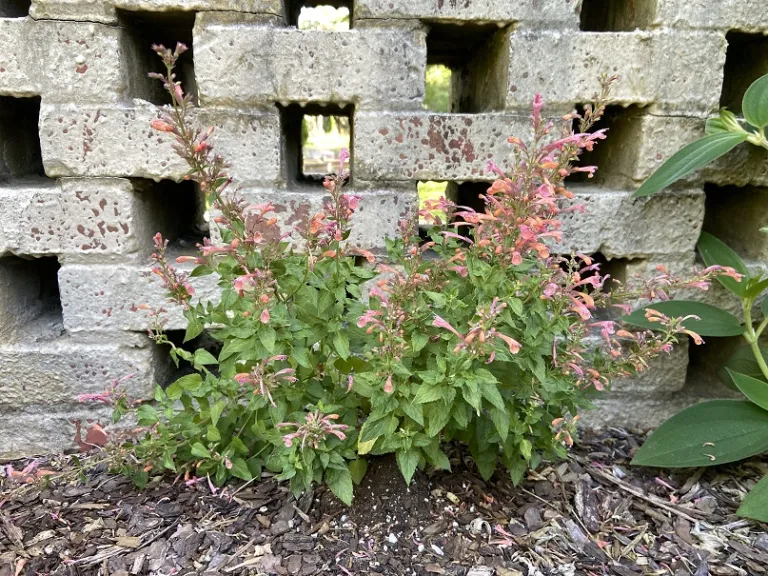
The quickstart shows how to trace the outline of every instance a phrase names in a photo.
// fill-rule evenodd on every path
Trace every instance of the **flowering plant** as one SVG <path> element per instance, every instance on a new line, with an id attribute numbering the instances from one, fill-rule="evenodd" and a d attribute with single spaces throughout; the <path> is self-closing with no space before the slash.
<path id="1" fill-rule="evenodd" d="M 575 209 L 563 179 L 577 170 L 592 173 L 595 167 L 574 167 L 579 155 L 605 137 L 604 131 L 588 132 L 603 113 L 611 78 L 583 116 L 567 115 L 559 125 L 542 119 L 542 98 L 534 100 L 531 144 L 510 137 L 513 155 L 506 171 L 491 163 L 497 178 L 483 196 L 486 209 L 480 213 L 443 199 L 420 215 L 433 223 L 425 242 L 418 237 L 416 219 L 403 222 L 401 236 L 387 240 L 385 261 L 348 243 L 349 225 L 360 198 L 343 192 L 347 154 L 342 154 L 337 174 L 326 179 L 326 207 L 292 231 L 281 232 L 272 205 L 249 206 L 230 191 L 225 162 L 211 150 L 210 133 L 188 125 L 189 100 L 172 73 L 183 46 L 172 52 L 160 46 L 155 48 L 168 68 L 162 79 L 174 102 L 165 119 L 154 122 L 154 128 L 176 136 L 176 150 L 191 165 L 188 177 L 198 182 L 214 210 L 222 241 L 200 245 L 200 255 L 179 258 L 197 265 L 191 274 L 180 273 L 166 257 L 166 241 L 156 236 L 155 268 L 172 302 L 183 307 L 188 324 L 186 341 L 206 331 L 223 345 L 217 357 L 202 348 L 192 352 L 170 342 L 162 333 L 160 320 L 151 336 L 170 346 L 173 358 L 191 363 L 194 372 L 155 392 L 156 405 L 144 404 L 138 409 L 139 424 L 146 429 L 127 449 L 147 468 L 177 470 L 221 484 L 232 476 L 248 480 L 269 468 L 298 493 L 323 480 L 342 501 L 351 502 L 353 486 L 366 473 L 365 455 L 393 453 L 407 483 L 420 466 L 451 467 L 443 448 L 451 440 L 467 446 L 482 476 L 489 477 L 500 463 L 516 482 L 544 458 L 563 456 L 572 439 L 575 421 L 593 393 L 607 388 L 613 379 L 645 369 L 649 359 L 668 351 L 684 328 L 679 320 L 650 312 L 664 329 L 631 332 L 615 321 L 595 319 L 596 310 L 626 310 L 636 298 L 662 299 L 670 287 L 687 284 L 663 271 L 637 288 L 608 291 L 609 279 L 588 255 L 557 256 L 550 247 L 563 236 L 558 215 Z M 193 277 L 216 273 L 222 293 L 218 303 L 194 302 Z M 687 283 L 700 284 L 729 269 L 713 267 Z M 595 345 L 584 341 L 594 332 L 601 337 Z M 571 129 L 574 118 L 580 118 L 580 132 Z"/>

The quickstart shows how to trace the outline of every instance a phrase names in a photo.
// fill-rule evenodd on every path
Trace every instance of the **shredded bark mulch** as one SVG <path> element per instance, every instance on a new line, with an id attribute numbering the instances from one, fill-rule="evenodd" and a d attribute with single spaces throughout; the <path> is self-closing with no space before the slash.
<path id="1" fill-rule="evenodd" d="M 567 575 L 760 575 L 768 573 L 768 536 L 766 526 L 739 518 L 734 514 L 740 500 L 768 469 L 768 457 L 739 465 L 673 472 L 629 467 L 629 461 L 642 439 L 619 429 L 585 434 L 568 462 L 554 463 L 532 474 L 517 488 L 500 475 L 485 483 L 456 450 L 451 473 L 418 474 L 410 488 L 406 487 L 392 458 L 373 460 L 352 507 L 346 508 L 322 486 L 296 500 L 285 487 L 266 477 L 256 483 L 233 485 L 217 491 L 203 481 L 188 487 L 181 479 L 155 478 L 140 492 L 131 482 L 100 467 L 85 467 L 83 479 L 51 477 L 47 484 L 20 484 L 5 466 L 0 477 L 0 576 L 31 574 L 94 574 L 120 576 L 143 574 L 278 574 L 283 575 L 344 574 L 511 576 Z M 38 459 L 41 469 L 62 470 L 73 467 L 71 455 Z M 30 461 L 10 463 L 15 471 L 24 468 Z"/>

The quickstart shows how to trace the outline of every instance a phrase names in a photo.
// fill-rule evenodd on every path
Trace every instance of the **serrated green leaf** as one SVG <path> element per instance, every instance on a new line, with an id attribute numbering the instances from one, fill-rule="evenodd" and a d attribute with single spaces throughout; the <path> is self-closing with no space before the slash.
<path id="1" fill-rule="evenodd" d="M 183 342 L 185 343 L 192 340 L 198 336 L 203 332 L 204 328 L 203 324 L 198 321 L 190 321 L 187 326 Z"/>
<path id="2" fill-rule="evenodd" d="M 207 427 L 206 440 L 213 442 L 219 442 L 221 439 L 221 435 L 218 429 L 214 425 L 210 424 Z"/>
<path id="3" fill-rule="evenodd" d="M 496 409 L 505 410 L 505 406 L 504 401 L 495 383 L 486 383 L 480 386 L 481 390 L 482 396 L 492 404 Z"/>
<path id="4" fill-rule="evenodd" d="M 760 380 L 731 370 L 726 368 L 728 373 L 739 390 L 753 403 L 763 409 L 768 411 L 768 384 L 764 380 Z"/>
<path id="5" fill-rule="evenodd" d="M 747 494 L 737 511 L 737 515 L 759 521 L 764 523 L 768 522 L 768 474 Z"/>
<path id="6" fill-rule="evenodd" d="M 426 420 L 427 424 L 425 430 L 429 437 L 436 437 L 447 424 L 451 417 L 451 409 L 442 402 L 429 403 L 424 407 Z"/>
<path id="7" fill-rule="evenodd" d="M 741 335 L 744 330 L 737 318 L 728 312 L 708 304 L 694 301 L 670 300 L 671 301 L 657 302 L 643 307 L 621 318 L 622 322 L 649 329 L 658 329 L 660 324 L 647 321 L 645 317 L 645 311 L 650 308 L 670 317 L 682 317 L 690 315 L 698 316 L 701 320 L 689 319 L 682 324 L 685 328 L 703 336 L 734 336 Z"/>
<path id="8" fill-rule="evenodd" d="M 176 380 L 173 384 L 178 386 L 185 391 L 192 392 L 196 390 L 201 386 L 203 381 L 202 376 L 198 373 L 192 373 L 184 376 Z"/>
<path id="9" fill-rule="evenodd" d="M 210 409 L 210 416 L 212 424 L 215 426 L 217 425 L 220 417 L 224 410 L 226 406 L 226 401 L 222 400 L 219 400 L 212 405 Z"/>
<path id="10" fill-rule="evenodd" d="M 347 505 L 351 505 L 353 498 L 353 484 L 351 475 L 349 469 L 344 466 L 343 470 L 335 468 L 330 468 L 326 470 L 326 475 L 325 479 L 328 486 L 337 498 Z"/>
<path id="11" fill-rule="evenodd" d="M 269 354 L 273 354 L 275 350 L 275 347 L 277 335 L 274 329 L 268 327 L 264 327 L 259 331 L 258 336 L 260 341 Z"/>
<path id="12" fill-rule="evenodd" d="M 350 348 L 349 341 L 347 335 L 343 332 L 339 331 L 334 335 L 333 342 L 335 350 L 339 357 L 345 360 L 349 357 L 350 352 Z"/>
<path id="13" fill-rule="evenodd" d="M 416 402 L 403 401 L 400 405 L 400 407 L 406 415 L 422 426 L 424 425 L 423 408 L 422 404 L 414 403 Z"/>
<path id="14" fill-rule="evenodd" d="M 677 181 L 725 154 L 747 139 L 748 133 L 724 132 L 719 132 L 704 137 L 686 146 L 671 157 L 650 177 L 645 181 L 632 197 L 635 198 L 653 195 Z"/>
<path id="15" fill-rule="evenodd" d="M 411 342 L 413 351 L 416 353 L 422 350 L 426 345 L 429 341 L 429 336 L 424 333 L 415 332 L 411 336 Z"/>
<path id="16" fill-rule="evenodd" d="M 396 457 L 398 465 L 407 485 L 409 485 L 417 468 L 420 458 L 419 453 L 415 450 L 410 450 L 404 451 L 399 449 L 396 453 Z"/>
<path id="17" fill-rule="evenodd" d="M 158 422 L 158 416 L 157 411 L 155 407 L 147 404 L 142 404 L 137 411 L 137 418 L 139 426 L 151 426 Z"/>
<path id="18" fill-rule="evenodd" d="M 193 363 L 195 367 L 218 364 L 218 361 L 211 353 L 204 349 L 197 349 L 194 354 L 194 359 Z"/>
<path id="19" fill-rule="evenodd" d="M 200 442 L 195 442 L 191 447 L 191 454 L 198 457 L 203 458 L 210 458 L 211 455 L 207 448 Z"/>
<path id="20" fill-rule="evenodd" d="M 505 410 L 501 410 L 497 408 L 493 408 L 490 412 L 491 418 L 498 433 L 501 438 L 502 442 L 506 441 L 508 435 L 510 424 L 510 419 L 509 415 Z"/>
<path id="21" fill-rule="evenodd" d="M 762 129 L 768 126 L 768 74 L 759 78 L 754 82 L 750 86 L 745 93 L 742 102 L 742 112 L 744 117 L 749 124 L 759 129 Z"/>
<path id="22" fill-rule="evenodd" d="M 520 447 L 520 452 L 526 461 L 530 461 L 532 453 L 532 444 L 528 439 L 524 439 L 520 441 L 519 449 Z"/>
<path id="23" fill-rule="evenodd" d="M 633 465 L 679 468 L 713 466 L 741 460 L 765 452 L 768 448 L 768 412 L 748 401 L 734 400 L 714 400 L 700 403 L 678 413 L 655 430 L 639 450 L 632 461 Z"/>
<path id="24" fill-rule="evenodd" d="M 435 401 L 443 398 L 443 389 L 439 386 L 432 386 L 423 384 L 418 388 L 414 399 L 414 403 L 423 404 Z"/>
<path id="25" fill-rule="evenodd" d="M 253 479 L 251 472 L 247 464 L 244 459 L 238 457 L 231 459 L 232 466 L 230 470 L 233 476 L 245 481 L 249 481 Z"/>
<path id="26" fill-rule="evenodd" d="M 348 466 L 349 468 L 351 478 L 355 485 L 360 485 L 365 476 L 368 466 L 366 459 L 359 458 L 355 460 L 350 462 Z"/>
<path id="27" fill-rule="evenodd" d="M 706 232 L 702 232 L 698 241 L 697 246 L 699 252 L 703 260 L 707 266 L 712 266 L 717 265 L 731 267 L 748 278 L 749 274 L 746 265 L 737 253 L 716 237 Z M 746 283 L 745 279 L 738 281 L 733 278 L 724 276 L 718 276 L 717 279 L 724 287 L 732 293 L 741 297 L 744 293 Z"/>

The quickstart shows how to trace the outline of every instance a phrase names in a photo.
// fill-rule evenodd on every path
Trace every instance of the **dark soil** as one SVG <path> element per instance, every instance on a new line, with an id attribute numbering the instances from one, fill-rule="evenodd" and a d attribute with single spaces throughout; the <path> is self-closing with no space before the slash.
<path id="1" fill-rule="evenodd" d="M 570 575 L 760 575 L 768 573 L 768 537 L 765 526 L 736 517 L 734 513 L 745 493 L 768 469 L 768 457 L 737 466 L 669 472 L 629 467 L 628 460 L 641 441 L 620 429 L 587 435 L 574 450 L 572 460 L 543 467 L 516 488 L 502 476 L 485 483 L 455 452 L 452 473 L 418 473 L 410 488 L 406 487 L 392 458 L 373 460 L 352 507 L 346 508 L 321 486 L 296 501 L 284 487 L 265 477 L 257 484 L 230 486 L 214 494 L 204 481 L 189 487 L 180 479 L 154 478 L 144 491 L 138 491 L 129 481 L 97 467 L 89 470 L 81 481 L 54 479 L 45 487 L 9 478 L 11 470 L 21 470 L 30 462 L 15 462 L 0 471 L 0 576 L 30 574 L 158 574 L 346 574 L 511 576 Z M 72 466 L 70 457 L 39 458 L 40 469 L 65 470 Z"/>

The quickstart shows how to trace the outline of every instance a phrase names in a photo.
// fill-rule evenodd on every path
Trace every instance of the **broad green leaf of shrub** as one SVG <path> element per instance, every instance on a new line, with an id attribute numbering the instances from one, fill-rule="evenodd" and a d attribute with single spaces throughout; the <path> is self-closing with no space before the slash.
<path id="1" fill-rule="evenodd" d="M 723 155 L 747 139 L 749 135 L 745 132 L 741 133 L 727 132 L 720 132 L 708 135 L 686 146 L 671 157 L 650 177 L 643 184 L 633 195 L 633 198 L 651 196 Z"/>
<path id="2" fill-rule="evenodd" d="M 762 522 L 768 522 L 768 474 L 757 484 L 743 500 L 737 512 L 737 515 Z"/>
<path id="3" fill-rule="evenodd" d="M 333 493 L 345 504 L 350 505 L 353 499 L 353 482 L 350 472 L 346 466 L 342 468 L 328 468 L 326 471 L 326 483 Z"/>
<path id="4" fill-rule="evenodd" d="M 754 82 L 748 89 L 743 97 L 742 106 L 742 110 L 744 117 L 750 125 L 762 129 L 768 126 L 768 75 L 765 75 Z"/>
<path id="5" fill-rule="evenodd" d="M 737 253 L 716 237 L 706 232 L 702 232 L 698 242 L 697 247 L 702 258 L 707 266 L 719 265 L 732 267 L 738 272 L 748 277 L 748 271 L 743 261 Z M 724 276 L 718 276 L 717 279 L 724 287 L 732 293 L 740 297 L 744 294 L 746 284 L 745 279 L 738 281 L 733 278 Z"/>
<path id="6" fill-rule="evenodd" d="M 726 368 L 734 383 L 741 392 L 752 402 L 765 410 L 768 410 L 768 384 L 764 381 L 742 374 L 738 373 Z"/>
<path id="7" fill-rule="evenodd" d="M 672 300 L 650 304 L 641 308 L 620 319 L 629 324 L 655 330 L 659 327 L 658 323 L 649 322 L 645 317 L 645 311 L 650 308 L 670 317 L 682 317 L 695 314 L 701 320 L 689 319 L 682 324 L 685 328 L 693 331 L 702 336 L 740 336 L 744 331 L 738 319 L 728 312 L 708 304 L 694 301 Z"/>
<path id="8" fill-rule="evenodd" d="M 728 370 L 749 376 L 752 378 L 765 381 L 764 376 L 750 346 L 743 346 L 734 352 L 732 356 L 727 360 L 723 368 L 718 371 L 718 376 L 724 384 L 733 389 L 737 389 L 730 376 Z M 760 350 L 764 358 L 768 359 L 768 348 L 761 348 Z"/>
<path id="9" fill-rule="evenodd" d="M 635 465 L 674 468 L 713 466 L 741 460 L 768 451 L 768 412 L 748 401 L 736 400 L 716 400 L 697 404 L 673 416 L 653 432 L 636 454 L 632 462 Z"/>
<path id="10" fill-rule="evenodd" d="M 355 485 L 360 485 L 366 474 L 368 466 L 366 460 L 362 458 L 358 458 L 358 459 L 351 461 L 348 465 L 351 477 Z"/>
<path id="11" fill-rule="evenodd" d="M 396 457 L 399 468 L 407 484 L 409 485 L 418 465 L 420 459 L 419 454 L 416 450 L 398 450 L 396 453 Z"/>

